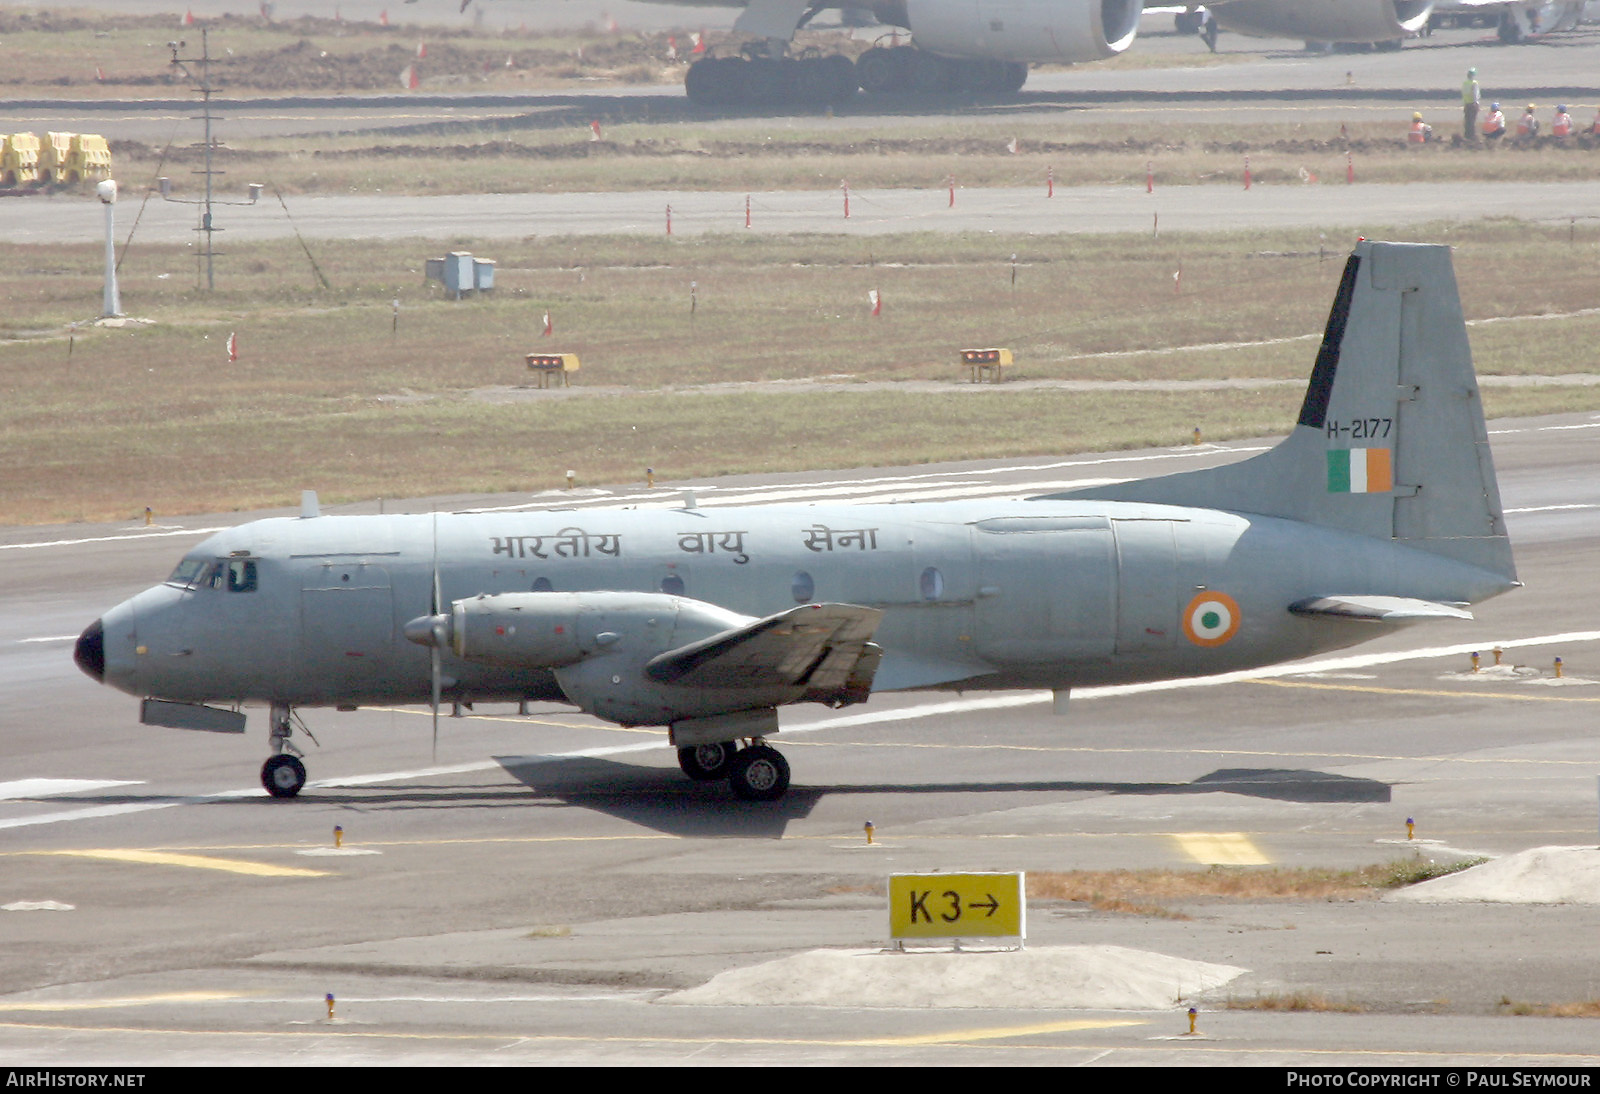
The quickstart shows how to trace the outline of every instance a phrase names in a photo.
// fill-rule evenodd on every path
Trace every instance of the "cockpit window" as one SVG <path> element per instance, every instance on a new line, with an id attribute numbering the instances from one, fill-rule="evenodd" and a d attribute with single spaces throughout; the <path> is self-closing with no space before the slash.
<path id="1" fill-rule="evenodd" d="M 226 586 L 229 592 L 254 592 L 257 585 L 257 569 L 255 559 L 230 559 L 221 564 L 226 572 Z"/>
<path id="2" fill-rule="evenodd" d="M 228 558 L 215 560 L 199 559 L 183 559 L 169 577 L 167 583 L 189 589 L 214 589 L 232 592 L 253 592 L 257 587 L 257 565 L 254 559 Z"/>
<path id="3" fill-rule="evenodd" d="M 184 558 L 177 566 L 167 580 L 167 583 L 191 588 L 202 583 L 202 579 L 208 566 L 207 560 Z"/>

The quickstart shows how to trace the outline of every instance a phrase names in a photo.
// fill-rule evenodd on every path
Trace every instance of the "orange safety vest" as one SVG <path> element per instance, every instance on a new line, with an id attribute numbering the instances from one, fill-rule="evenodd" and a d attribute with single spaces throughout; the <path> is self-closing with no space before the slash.
<path id="1" fill-rule="evenodd" d="M 1481 126 L 1482 133 L 1488 135 L 1505 132 L 1505 121 L 1503 112 L 1497 110 L 1492 112 L 1486 117 Z"/>
<path id="2" fill-rule="evenodd" d="M 1563 138 L 1571 134 L 1572 128 L 1572 119 L 1568 113 L 1558 113 L 1554 118 L 1551 132 L 1554 137 Z"/>
<path id="3" fill-rule="evenodd" d="M 1409 135 L 1409 141 L 1412 143 L 1425 143 L 1428 138 L 1430 127 L 1421 121 L 1417 121 L 1412 124 Z"/>
<path id="4" fill-rule="evenodd" d="M 1525 113 L 1519 120 L 1517 131 L 1517 136 L 1522 137 L 1536 135 L 1538 131 L 1538 123 L 1536 118 L 1530 113 Z"/>

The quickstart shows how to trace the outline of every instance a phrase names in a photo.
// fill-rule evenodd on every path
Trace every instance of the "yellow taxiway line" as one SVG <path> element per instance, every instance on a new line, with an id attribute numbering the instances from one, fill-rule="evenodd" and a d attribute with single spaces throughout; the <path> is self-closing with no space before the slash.
<path id="1" fill-rule="evenodd" d="M 27 852 L 36 855 L 79 857 L 124 862 L 217 870 L 248 875 L 271 877 L 317 877 L 330 876 L 327 871 L 189 854 L 148 850 L 104 848 L 99 849 L 60 850 Z"/>

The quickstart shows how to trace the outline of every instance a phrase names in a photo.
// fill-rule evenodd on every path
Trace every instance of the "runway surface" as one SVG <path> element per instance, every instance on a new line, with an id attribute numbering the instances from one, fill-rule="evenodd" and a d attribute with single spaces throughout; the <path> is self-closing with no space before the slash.
<path id="1" fill-rule="evenodd" d="M 1222 996 L 1314 992 L 1358 1009 L 1333 1015 L 1226 1010 L 1224 996 L 1203 1000 L 1200 1038 L 1183 1037 L 1182 1005 L 1143 1013 L 1040 1009 L 1021 997 L 1005 1008 L 671 1006 L 668 992 L 799 950 L 883 944 L 885 876 L 903 870 L 1195 868 L 1208 863 L 1343 867 L 1422 854 L 1446 858 L 1595 842 L 1600 633 L 1593 618 L 1600 523 L 1600 415 L 1492 423 L 1493 442 L 1524 588 L 1480 607 L 1475 623 L 1418 628 L 1313 664 L 1236 679 L 1077 692 L 1068 718 L 1052 717 L 1046 695 L 889 696 L 842 713 L 794 710 L 780 739 L 795 766 L 794 790 L 778 806 L 739 805 L 679 774 L 659 732 L 611 727 L 560 709 L 488 709 L 445 723 L 435 760 L 425 711 L 310 712 L 312 784 L 298 801 L 271 801 L 254 784 L 266 742 L 259 711 L 242 739 L 138 726 L 135 701 L 90 682 L 70 662 L 71 637 L 100 611 L 160 577 L 206 531 L 250 516 L 197 518 L 160 528 L 84 526 L 13 530 L 0 541 L 0 658 L 6 750 L 0 769 L 0 904 L 46 907 L 5 913 L 0 1056 L 14 1063 L 282 1062 L 1192 1063 L 1595 1063 L 1593 1021 L 1508 1017 L 1498 1000 L 1569 1001 L 1600 996 L 1587 906 L 1193 903 L 1180 919 L 1038 904 L 1030 917 L 1030 945 L 1107 944 L 1249 969 Z M 672 504 L 688 485 L 702 504 L 1022 496 L 1084 480 L 1147 475 L 1236 458 L 1268 442 L 1046 460 L 719 481 L 573 495 L 435 499 L 412 507 Z M 1518 676 L 1470 676 L 1467 653 L 1500 645 Z M 344 827 L 344 854 L 331 854 L 335 824 Z M 1556 655 L 1570 684 L 1550 683 Z"/>
<path id="2" fill-rule="evenodd" d="M 780 739 L 794 767 L 794 788 L 780 805 L 731 804 L 721 786 L 688 783 L 657 730 L 624 730 L 559 709 L 486 708 L 444 724 L 435 757 L 426 710 L 309 711 L 311 784 L 298 801 L 269 800 L 256 783 L 267 740 L 259 710 L 242 738 L 139 726 L 136 701 L 85 678 L 71 662 L 72 639 L 105 609 L 165 576 L 185 548 L 253 513 L 183 518 L 157 527 L 80 525 L 0 530 L 0 1060 L 10 1065 L 208 1063 L 1234 1064 L 1595 1065 L 1595 1020 L 1516 1017 L 1500 1003 L 1600 999 L 1591 906 L 1178 901 L 1183 918 L 1040 902 L 1030 911 L 1029 945 L 1109 944 L 1248 970 L 1200 1004 L 1199 1035 L 1189 1037 L 1177 982 L 1167 1010 L 1044 1008 L 1023 992 L 1003 1006 L 969 1007 L 948 996 L 901 1007 L 673 1005 L 670 992 L 807 949 L 882 946 L 886 875 L 905 871 L 1203 868 L 1212 864 L 1341 867 L 1425 856 L 1443 860 L 1597 842 L 1600 542 L 1600 414 L 1490 424 L 1523 588 L 1480 607 L 1473 623 L 1421 627 L 1318 662 L 1245 677 L 1079 692 L 1061 719 L 1043 695 L 882 696 L 849 711 L 790 710 Z M 1145 476 L 1240 458 L 1269 441 L 999 463 L 850 471 L 527 496 L 421 499 L 406 507 L 668 505 L 690 487 L 701 505 L 1022 497 L 1088 480 Z M 1164 75 L 1061 73 L 1022 106 L 1099 124 L 1082 105 L 1122 80 L 1109 110 L 1202 109 L 1227 71 L 1237 100 L 1271 116 L 1395 106 L 1365 87 L 1453 88 L 1474 48 L 1436 39 L 1396 55 L 1308 59 L 1267 53 L 1245 65 Z M 1030 193 L 962 192 L 949 211 L 942 191 L 857 195 L 847 227 L 827 190 L 771 196 L 753 230 L 870 231 L 934 227 L 1058 231 L 1074 220 L 1146 230 L 1153 207 L 1143 192 Z M 1163 228 L 1193 220 L 1341 224 L 1593 207 L 1595 189 L 1321 187 L 1158 194 Z M 451 199 L 448 206 L 372 196 L 293 201 L 296 224 L 404 235 L 656 230 L 664 194 L 624 197 Z M 59 198 L 0 203 L 0 229 L 14 239 L 99 239 L 99 207 Z M 1542 86 L 1582 51 L 1556 46 L 1484 53 L 1485 87 Z M 674 230 L 742 230 L 742 194 L 678 196 Z M 1227 1003 L 1298 993 L 1350 1009 L 1318 1012 L 1228 1009 Z M 654 94 L 571 98 L 546 111 L 560 125 L 601 103 L 669 101 Z M 279 212 L 231 210 L 229 232 L 286 231 Z M 1471 675 L 1468 654 L 1500 646 L 1511 672 Z M 187 241 L 188 215 L 148 228 Z M 273 125 L 326 126 L 325 107 Z"/>

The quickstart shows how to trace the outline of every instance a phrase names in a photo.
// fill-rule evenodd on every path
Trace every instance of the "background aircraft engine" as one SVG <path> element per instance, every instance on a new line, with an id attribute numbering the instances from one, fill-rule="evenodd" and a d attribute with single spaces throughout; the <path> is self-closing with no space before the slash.
<path id="1" fill-rule="evenodd" d="M 978 0 L 972 4 L 953 4 L 946 0 L 904 0 L 905 21 L 921 49 L 945 56 L 1011 62 L 1081 62 L 1105 58 L 1124 52 L 1135 40 L 1144 0 Z"/>
<path id="2" fill-rule="evenodd" d="M 1211 9 L 1221 27 L 1241 33 L 1258 36 L 1297 38 L 1309 41 L 1367 43 L 1398 41 L 1426 25 L 1434 0 L 1264 0 L 1230 0 Z"/>

